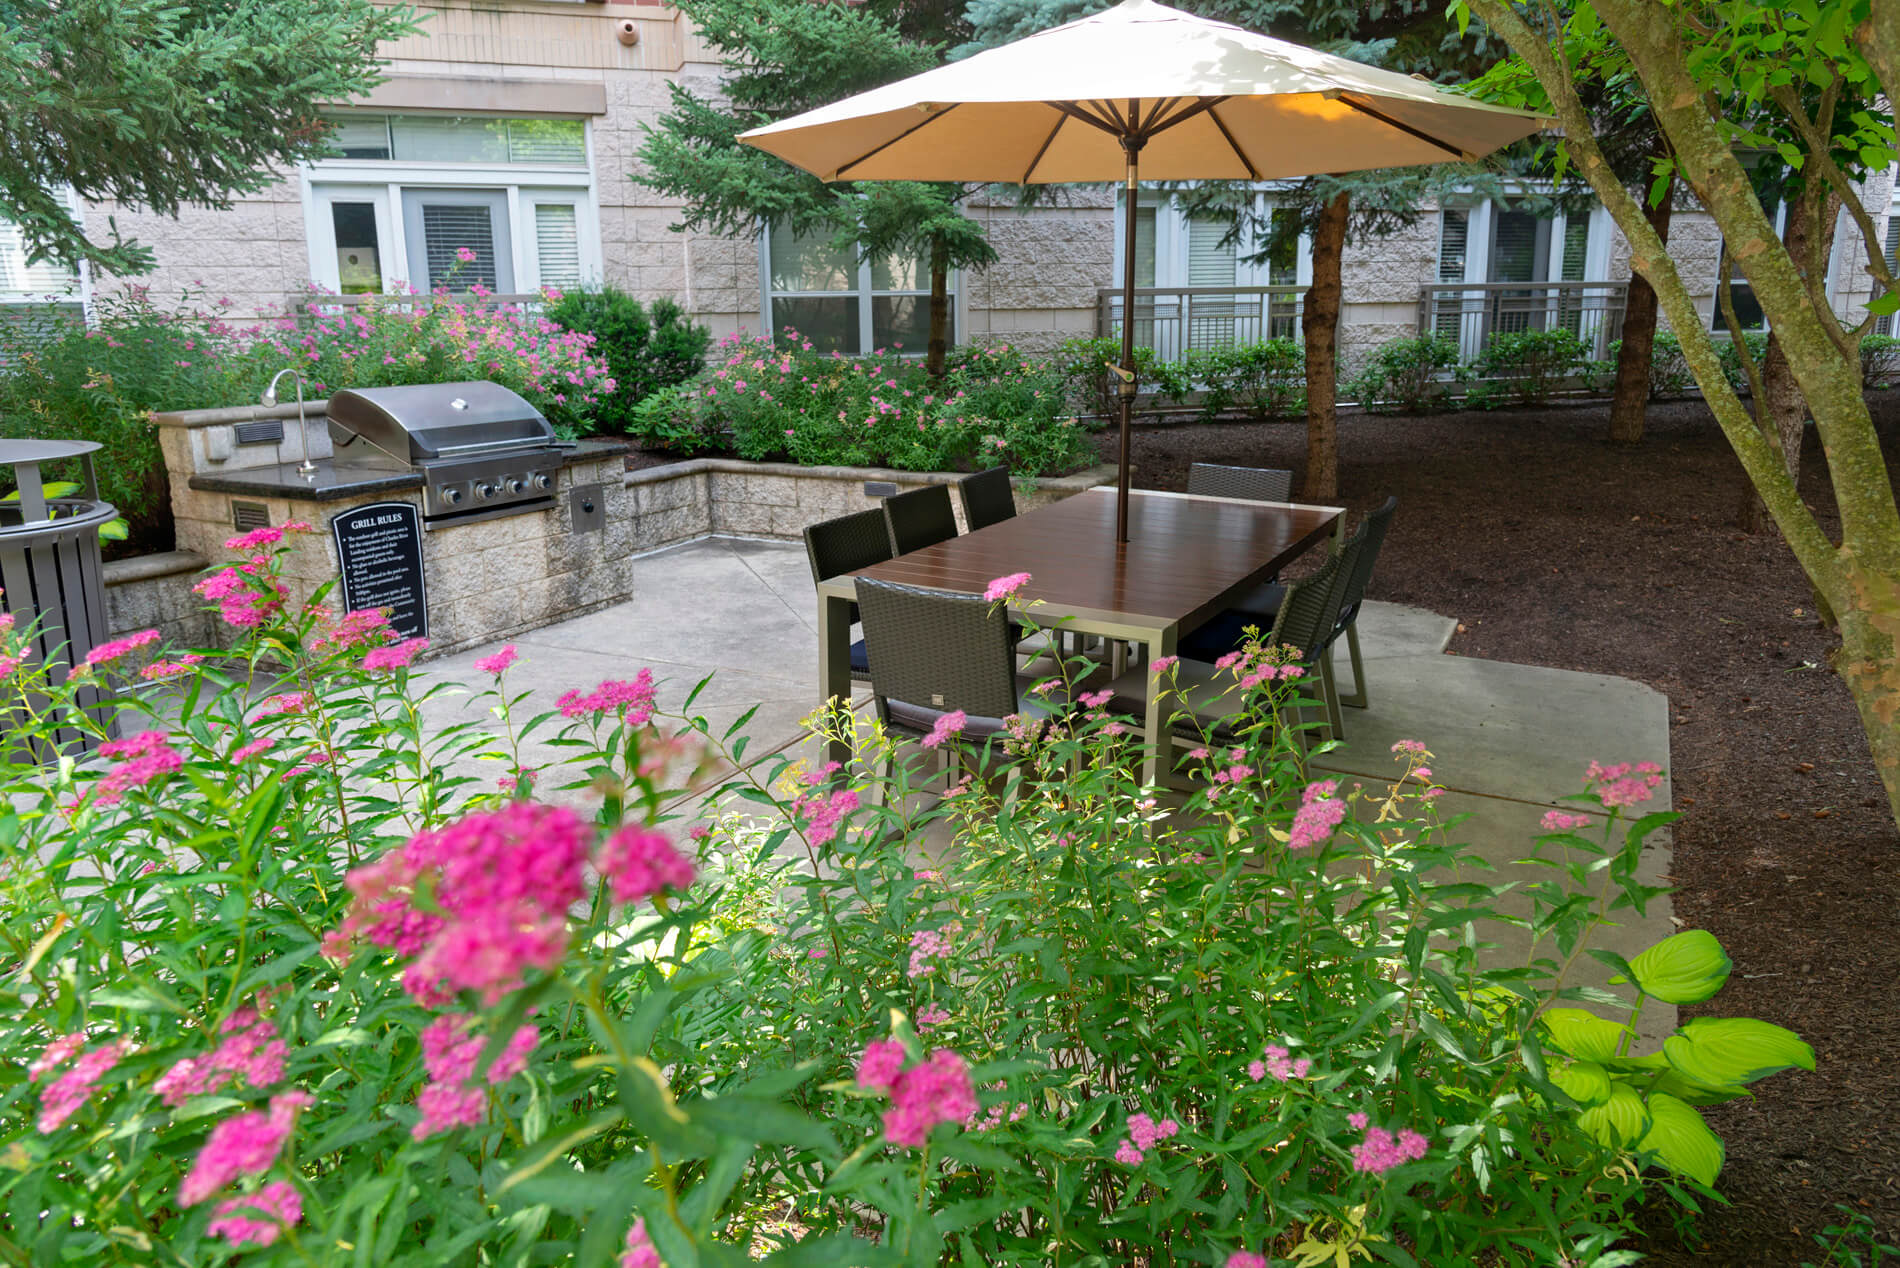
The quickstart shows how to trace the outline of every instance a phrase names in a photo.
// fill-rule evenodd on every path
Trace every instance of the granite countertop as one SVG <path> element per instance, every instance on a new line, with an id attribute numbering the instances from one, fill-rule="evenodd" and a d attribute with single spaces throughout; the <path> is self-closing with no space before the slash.
<path id="1" fill-rule="evenodd" d="M 421 488 L 424 482 L 420 472 L 391 460 L 373 461 L 349 461 L 320 460 L 315 474 L 306 480 L 296 463 L 193 475 L 187 483 L 191 490 L 319 502 L 343 500 L 371 493 Z"/>

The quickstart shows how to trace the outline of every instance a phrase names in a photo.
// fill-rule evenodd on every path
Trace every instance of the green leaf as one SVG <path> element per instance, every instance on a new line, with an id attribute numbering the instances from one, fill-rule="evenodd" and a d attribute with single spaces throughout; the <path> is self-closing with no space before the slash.
<path id="1" fill-rule="evenodd" d="M 1696 1003 L 1709 999 L 1725 985 L 1733 965 L 1717 939 L 1705 930 L 1693 929 L 1675 934 L 1649 947 L 1629 963 L 1636 985 L 1646 994 L 1664 1002 L 1678 1005 Z"/>
<path id="2" fill-rule="evenodd" d="M 1540 1019 L 1553 1045 L 1567 1055 L 1583 1060 L 1598 1061 L 1616 1056 L 1620 1044 L 1630 1033 L 1627 1026 L 1601 1018 L 1582 1009 L 1562 1008 L 1547 1010 Z"/>
<path id="3" fill-rule="evenodd" d="M 1649 1128 L 1650 1117 L 1641 1098 L 1628 1084 L 1619 1083 L 1610 1084 L 1607 1100 L 1583 1110 L 1578 1117 L 1579 1124 L 1605 1146 L 1616 1149 L 1624 1148 L 1642 1138 Z"/>
<path id="4" fill-rule="evenodd" d="M 1549 1076 L 1549 1080 L 1582 1106 L 1600 1105 L 1610 1099 L 1612 1088 L 1610 1077 L 1603 1067 L 1595 1062 L 1575 1061 L 1552 1067 Z"/>
<path id="5" fill-rule="evenodd" d="M 1900 290 L 1894 290 L 1869 301 L 1865 306 L 1869 313 L 1879 316 L 1891 315 L 1900 310 Z"/>
<path id="6" fill-rule="evenodd" d="M 1712 1187 L 1724 1163 L 1724 1144 L 1709 1128 L 1696 1110 L 1676 1097 L 1654 1092 L 1648 1099 L 1650 1127 L 1638 1143 L 1639 1150 L 1653 1153 L 1669 1169 L 1691 1177 Z"/>
<path id="7" fill-rule="evenodd" d="M 1796 1066 L 1811 1071 L 1816 1067 L 1813 1049 L 1791 1030 L 1755 1019 L 1727 1018 L 1692 1020 L 1664 1041 L 1664 1053 L 1672 1067 L 1690 1079 L 1717 1087 L 1742 1085 Z"/>

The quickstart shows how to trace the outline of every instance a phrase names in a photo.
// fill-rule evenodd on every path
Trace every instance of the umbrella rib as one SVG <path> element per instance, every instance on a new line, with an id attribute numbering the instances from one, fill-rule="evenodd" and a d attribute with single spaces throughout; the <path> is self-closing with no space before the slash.
<path id="1" fill-rule="evenodd" d="M 1247 172 L 1250 178 L 1256 181 L 1261 179 L 1259 172 L 1238 145 L 1230 130 L 1221 119 L 1214 107 L 1209 106 L 1207 113 Z"/>
<path id="2" fill-rule="evenodd" d="M 1118 137 L 1124 135 L 1123 130 L 1118 124 L 1110 122 L 1082 108 L 1079 103 L 1053 101 L 1048 104 L 1066 116 L 1074 118 L 1111 135 Z"/>
<path id="3" fill-rule="evenodd" d="M 1069 116 L 1058 107 L 1056 122 L 1024 172 L 1020 184 L 1027 185 L 1036 167 L 1045 155 Z"/>
<path id="4" fill-rule="evenodd" d="M 842 177 L 851 169 L 867 161 L 887 148 L 902 141 L 929 124 L 943 117 L 955 109 L 958 103 L 952 102 L 940 110 L 933 112 L 921 121 L 836 169 L 836 177 Z"/>
<path id="5" fill-rule="evenodd" d="M 1161 121 L 1157 126 L 1152 119 L 1146 135 L 1151 136 L 1171 128 L 1198 114 L 1212 110 L 1216 106 L 1230 100 L 1230 96 L 1215 96 L 1198 98 L 1194 104 L 1180 111 L 1173 116 Z"/>
<path id="6" fill-rule="evenodd" d="M 1476 161 L 1476 156 L 1455 146 L 1449 144 L 1419 129 L 1403 123 L 1381 111 L 1355 100 L 1345 93 L 1339 93 L 1335 98 L 1354 110 L 1415 138 L 1423 141 L 1462 161 Z"/>

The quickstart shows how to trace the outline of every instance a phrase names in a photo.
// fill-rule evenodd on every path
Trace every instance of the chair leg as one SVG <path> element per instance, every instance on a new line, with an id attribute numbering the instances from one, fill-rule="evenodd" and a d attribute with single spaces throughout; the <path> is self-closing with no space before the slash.
<path id="1" fill-rule="evenodd" d="M 1340 693 L 1340 704 L 1361 710 L 1369 707 L 1364 664 L 1355 621 L 1346 627 L 1345 634 L 1354 687 L 1352 694 Z"/>
<path id="2" fill-rule="evenodd" d="M 1336 741 L 1344 739 L 1343 720 L 1341 713 L 1340 698 L 1335 675 L 1331 648 L 1327 647 L 1321 654 L 1320 663 L 1321 690 L 1326 712 L 1328 738 Z"/>

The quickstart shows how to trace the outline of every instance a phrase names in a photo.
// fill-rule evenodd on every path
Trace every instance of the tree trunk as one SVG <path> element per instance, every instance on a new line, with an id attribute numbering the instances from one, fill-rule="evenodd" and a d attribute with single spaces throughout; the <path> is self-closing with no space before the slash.
<path id="1" fill-rule="evenodd" d="M 933 241 L 931 247 L 930 271 L 929 328 L 925 364 L 927 377 L 933 381 L 941 378 L 945 372 L 951 317 L 948 290 L 948 246 L 940 241 Z"/>
<path id="2" fill-rule="evenodd" d="M 1337 371 L 1337 331 L 1342 294 L 1341 261 L 1350 211 L 1350 195 L 1341 191 L 1324 207 L 1312 234 L 1312 282 L 1305 296 L 1302 322 L 1304 335 L 1307 437 L 1306 472 L 1300 495 L 1304 501 L 1313 502 L 1336 498 L 1338 491 L 1338 462 L 1336 396 Z"/>
<path id="3" fill-rule="evenodd" d="M 1628 286 L 1608 435 L 1611 444 L 1634 445 L 1643 439 L 1652 372 L 1654 340 L 1658 325 L 1658 304 L 1655 290 L 1641 273 L 1632 271 Z M 1661 242 L 1667 243 L 1672 213 L 1675 183 L 1672 173 L 1659 206 L 1645 206 L 1645 216 Z M 1659 155 L 1664 147 L 1659 135 L 1655 149 Z"/>

